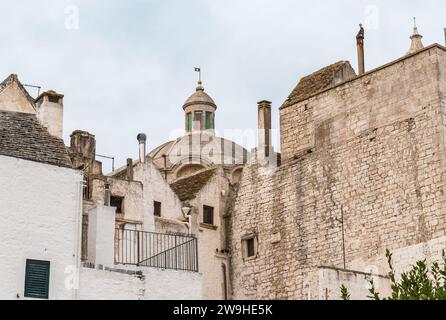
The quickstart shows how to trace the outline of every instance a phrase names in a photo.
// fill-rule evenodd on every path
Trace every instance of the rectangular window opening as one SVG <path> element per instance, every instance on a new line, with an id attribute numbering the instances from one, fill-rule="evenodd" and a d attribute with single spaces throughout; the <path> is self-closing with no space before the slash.
<path id="1" fill-rule="evenodd" d="M 212 128 L 211 125 L 212 113 L 210 112 L 206 112 L 205 121 L 205 129 L 207 130 Z"/>
<path id="2" fill-rule="evenodd" d="M 188 132 L 192 131 L 192 113 L 190 112 L 188 113 L 187 114 L 187 130 Z"/>
<path id="3" fill-rule="evenodd" d="M 203 208 L 203 223 L 210 225 L 214 225 L 214 208 L 209 206 L 204 205 Z"/>
<path id="4" fill-rule="evenodd" d="M 161 217 L 161 213 L 162 203 L 157 201 L 154 201 L 154 216 Z"/>
<path id="5" fill-rule="evenodd" d="M 254 238 L 251 238 L 246 240 L 246 248 L 247 256 L 248 258 L 256 256 L 255 255 L 255 242 Z"/>
<path id="6" fill-rule="evenodd" d="M 116 207 L 116 213 L 120 214 L 123 213 L 123 199 L 125 198 L 116 196 L 111 196 L 110 205 L 112 207 Z"/>

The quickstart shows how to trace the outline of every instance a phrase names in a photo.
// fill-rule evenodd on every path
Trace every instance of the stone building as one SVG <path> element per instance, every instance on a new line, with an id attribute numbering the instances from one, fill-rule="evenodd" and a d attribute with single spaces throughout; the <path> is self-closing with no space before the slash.
<path id="1" fill-rule="evenodd" d="M 145 133 L 137 136 L 138 159 L 128 159 L 126 165 L 105 175 L 97 158 L 95 135 L 79 130 L 72 132 L 69 148 L 63 149 L 63 159 L 83 175 L 82 228 L 82 265 L 79 272 L 79 289 L 74 295 L 79 298 L 140 299 L 338 299 L 342 283 L 349 288 L 354 299 L 366 299 L 368 281 L 372 278 L 384 294 L 390 289 L 384 250 L 393 250 L 396 270 L 403 271 L 418 259 L 437 260 L 446 246 L 446 140 L 446 48 L 436 43 L 424 48 L 418 29 L 414 29 L 408 53 L 396 60 L 370 71 L 365 70 L 364 31 L 362 26 L 357 36 L 358 58 L 358 75 L 348 61 L 339 61 L 301 79 L 279 109 L 281 149 L 278 154 L 271 145 L 271 102 L 262 99 L 257 106 L 258 128 L 258 146 L 250 152 L 234 142 L 215 135 L 217 104 L 205 91 L 200 80 L 194 93 L 183 103 L 185 134 L 148 152 Z M 0 124 L 13 121 L 12 112 L 20 113 L 18 117 L 46 129 L 45 134 L 58 139 L 62 134 L 63 96 L 49 90 L 33 100 L 13 74 L 0 84 L 0 118 Z M 58 150 L 49 148 L 47 156 L 53 161 L 58 159 Z M 6 151 L 0 133 L 0 156 Z M 16 149 L 10 148 L 6 157 L 15 157 Z"/>
<path id="2" fill-rule="evenodd" d="M 16 75 L 12 75 L 0 84 L 0 186 L 0 217 L 2 221 L 0 228 L 1 249 L 0 256 L 2 262 L 0 266 L 0 299 L 29 299 L 38 298 L 61 299 L 72 299 L 75 295 L 75 289 L 64 286 L 68 270 L 73 270 L 80 265 L 80 217 L 82 190 L 82 171 L 73 168 L 62 139 L 51 134 L 46 127 L 62 126 L 59 124 L 49 125 L 45 118 L 50 112 L 40 113 L 39 117 L 35 116 L 43 106 L 32 99 L 18 79 Z M 44 93 L 38 101 L 45 99 L 51 94 Z M 55 108 L 60 107 L 55 102 Z"/>
<path id="3" fill-rule="evenodd" d="M 151 163 L 142 161 L 134 166 L 136 180 L 133 179 L 133 166 L 129 166 L 126 177 L 105 177 L 102 173 L 102 165 L 96 159 L 94 136 L 84 131 L 75 131 L 71 136 L 71 144 L 68 149 L 61 138 L 63 131 L 63 95 L 50 90 L 33 99 L 15 75 L 11 75 L 0 84 L 0 184 L 0 216 L 3 222 L 0 227 L 1 251 L 0 281 L 0 299 L 202 299 L 202 276 L 198 271 L 197 239 L 189 235 L 154 234 L 153 212 L 146 209 L 148 203 L 165 189 L 168 196 L 174 197 L 174 193 Z M 129 201 L 119 203 L 126 196 Z"/>
<path id="4" fill-rule="evenodd" d="M 357 37 L 359 63 L 358 76 L 348 61 L 340 61 L 301 79 L 280 108 L 281 154 L 276 153 L 271 146 L 271 102 L 263 100 L 258 103 L 258 147 L 250 152 L 231 141 L 215 136 L 217 103 L 205 92 L 200 80 L 195 93 L 184 103 L 185 135 L 145 153 L 145 134 L 138 137 L 140 154 L 139 161 L 128 160 L 127 165 L 107 175 L 93 176 L 89 183 L 92 194 L 85 204 L 104 201 L 104 189 L 108 184 L 113 198 L 121 198 L 116 222 L 138 230 L 140 225 L 158 232 L 197 236 L 203 295 L 204 299 L 339 299 L 339 286 L 345 284 L 352 292 L 353 298 L 366 298 L 368 281 L 373 278 L 384 294 L 389 289 L 384 251 L 393 250 L 397 268 L 402 271 L 419 258 L 438 259 L 446 243 L 444 205 L 445 170 L 444 133 L 444 73 L 446 48 L 437 44 L 424 48 L 420 36 L 415 27 L 409 52 L 398 60 L 366 72 L 364 62 L 364 32 L 362 28 Z"/>
<path id="5" fill-rule="evenodd" d="M 385 249 L 393 250 L 396 270 L 403 271 L 419 259 L 441 259 L 441 251 L 446 248 L 446 204 L 445 200 L 446 174 L 445 130 L 446 48 L 437 44 L 423 48 L 421 37 L 415 28 L 410 52 L 397 60 L 357 76 L 348 62 L 342 61 L 322 69 L 302 79 L 280 108 L 281 166 L 249 163 L 244 169 L 229 228 L 233 299 L 338 299 L 341 283 L 351 288 L 353 298 L 366 298 L 366 279 L 375 278 L 381 285 L 381 291 L 388 292 L 387 266 L 385 256 Z M 360 33 L 357 40 L 364 40 Z"/>

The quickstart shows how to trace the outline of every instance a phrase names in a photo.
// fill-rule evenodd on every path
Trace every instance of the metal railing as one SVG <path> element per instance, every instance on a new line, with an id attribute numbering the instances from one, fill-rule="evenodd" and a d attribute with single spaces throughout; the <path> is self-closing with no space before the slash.
<path id="1" fill-rule="evenodd" d="M 131 265 L 176 270 L 198 272 L 198 258 L 197 237 L 186 235 L 165 234 L 123 229 L 115 229 L 115 264 Z"/>

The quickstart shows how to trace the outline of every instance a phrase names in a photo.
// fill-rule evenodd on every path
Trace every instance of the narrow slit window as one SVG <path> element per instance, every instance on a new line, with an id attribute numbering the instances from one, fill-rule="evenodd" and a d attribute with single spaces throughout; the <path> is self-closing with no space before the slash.
<path id="1" fill-rule="evenodd" d="M 209 206 L 203 206 L 203 223 L 210 225 L 214 225 L 214 208 Z"/>
<path id="2" fill-rule="evenodd" d="M 247 256 L 248 258 L 256 256 L 255 255 L 255 242 L 254 238 L 252 238 L 247 240 L 246 241 L 246 247 Z"/>
<path id="3" fill-rule="evenodd" d="M 212 113 L 210 112 L 206 112 L 205 119 L 205 129 L 207 130 L 212 128 L 211 124 L 212 118 Z"/>
<path id="4" fill-rule="evenodd" d="M 192 113 L 190 112 L 188 113 L 187 114 L 187 130 L 188 132 L 192 131 Z"/>
<path id="5" fill-rule="evenodd" d="M 159 217 L 161 217 L 161 213 L 162 203 L 157 201 L 154 201 L 154 216 Z"/>

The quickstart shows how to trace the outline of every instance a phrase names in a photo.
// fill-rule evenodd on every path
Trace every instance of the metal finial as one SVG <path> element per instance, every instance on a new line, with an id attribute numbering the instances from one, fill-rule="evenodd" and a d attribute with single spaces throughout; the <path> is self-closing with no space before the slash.
<path id="1" fill-rule="evenodd" d="M 195 67 L 195 72 L 198 72 L 199 76 L 199 80 L 198 81 L 200 85 L 201 82 L 201 68 L 199 67 Z"/>
<path id="2" fill-rule="evenodd" d="M 416 17 L 413 17 L 414 23 L 414 28 L 417 28 L 416 21 Z"/>

